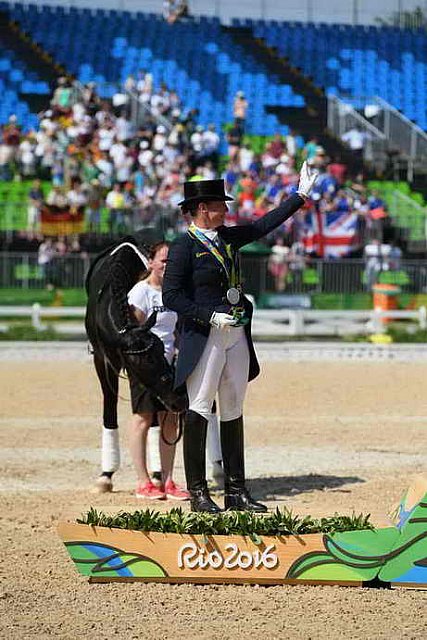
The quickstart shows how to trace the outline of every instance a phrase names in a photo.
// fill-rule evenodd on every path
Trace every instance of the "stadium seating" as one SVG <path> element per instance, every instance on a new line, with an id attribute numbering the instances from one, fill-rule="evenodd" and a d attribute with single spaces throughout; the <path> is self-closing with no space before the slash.
<path id="1" fill-rule="evenodd" d="M 14 182 L 0 182 L 0 231 L 25 230 L 27 226 L 27 213 L 28 193 L 32 185 L 32 181 Z M 44 181 L 42 188 L 46 195 L 51 187 L 50 183 Z"/>
<path id="2" fill-rule="evenodd" d="M 407 182 L 381 181 L 371 181 L 367 183 L 369 189 L 378 191 L 384 199 L 393 221 L 394 225 L 399 228 L 405 230 L 406 239 L 411 242 L 425 242 L 426 236 L 426 226 L 425 203 L 423 197 L 420 193 L 412 192 Z M 400 199 L 396 193 L 405 195 L 405 198 Z M 411 206 L 411 199 L 414 203 L 414 207 Z"/>
<path id="3" fill-rule="evenodd" d="M 237 45 L 215 18 L 202 18 L 169 25 L 158 15 L 37 5 L 0 3 L 0 8 L 10 14 L 31 37 L 63 64 L 84 83 L 94 81 L 103 86 L 103 95 L 110 98 L 116 90 L 116 83 L 142 68 L 151 70 L 157 87 L 162 81 L 178 92 L 186 108 L 199 108 L 201 125 L 213 122 L 219 127 L 231 119 L 233 96 L 237 90 L 244 90 L 249 100 L 248 133 L 270 135 L 278 130 L 286 134 L 286 125 L 280 125 L 275 115 L 266 113 L 266 105 L 304 106 L 304 97 L 294 94 L 289 85 L 279 85 L 277 77 L 271 77 L 266 68 L 245 50 Z M 354 98 L 356 108 L 364 96 L 379 95 L 427 130 L 427 65 L 424 54 L 427 43 L 427 33 L 421 31 L 384 27 L 236 20 L 235 24 L 252 28 L 254 35 L 266 41 L 329 93 Z M 22 64 L 2 52 L 0 63 L 1 80 L 8 76 L 7 94 L 1 117 L 14 106 L 21 111 L 25 121 L 29 116 L 24 105 L 15 94 L 47 92 L 48 88 L 24 69 Z"/>
<path id="4" fill-rule="evenodd" d="M 0 125 L 7 122 L 11 114 L 15 114 L 24 131 L 28 131 L 37 127 L 38 123 L 38 119 L 36 115 L 30 112 L 29 105 L 19 95 L 32 94 L 46 95 L 46 100 L 48 100 L 50 89 L 47 83 L 40 80 L 35 73 L 28 70 L 23 62 L 17 59 L 13 52 L 0 48 L 0 93 L 1 97 L 0 106 Z"/>
<path id="5" fill-rule="evenodd" d="M 0 232 L 5 231 L 24 231 L 27 227 L 27 217 L 28 195 L 33 183 L 33 180 L 25 180 L 21 182 L 0 182 Z M 104 206 L 101 210 L 100 232 L 104 233 L 108 233 L 108 211 Z M 50 181 L 43 181 L 41 186 L 45 196 L 50 192 L 52 185 Z"/>
<path id="6" fill-rule="evenodd" d="M 304 97 L 294 94 L 289 85 L 279 85 L 277 77 L 271 77 L 266 68 L 245 50 L 237 45 L 215 18 L 202 18 L 169 25 L 160 16 L 149 14 L 30 5 L 8 5 L 0 3 L 31 37 L 63 64 L 84 83 L 94 81 L 101 85 L 104 97 L 112 97 L 118 82 L 141 69 L 151 69 L 157 87 L 162 81 L 178 92 L 186 108 L 199 108 L 201 125 L 213 122 L 219 127 L 231 119 L 233 96 L 238 89 L 244 91 L 249 99 L 248 133 L 270 135 L 277 130 L 286 133 L 286 125 L 280 125 L 275 115 L 266 113 L 266 105 L 304 106 Z M 422 31 L 383 27 L 294 23 L 281 23 L 274 21 L 236 20 L 235 24 L 252 28 L 254 35 L 266 41 L 329 93 L 353 98 L 357 108 L 359 99 L 367 96 L 378 95 L 389 102 L 422 127 L 427 129 L 427 63 L 423 54 L 427 43 L 427 34 Z M 17 81 L 24 85 L 24 92 L 45 90 L 36 79 L 28 77 L 19 66 L 12 65 L 11 69 L 24 75 Z"/>
<path id="7" fill-rule="evenodd" d="M 115 91 L 117 82 L 124 81 L 129 74 L 135 74 L 141 69 L 150 69 L 157 87 L 163 82 L 177 91 L 186 109 L 198 108 L 200 125 L 214 123 L 219 130 L 225 122 L 232 121 L 232 101 L 237 90 L 244 90 L 249 102 L 248 133 L 270 135 L 278 131 L 286 135 L 288 128 L 280 124 L 275 115 L 266 113 L 266 105 L 304 106 L 304 97 L 294 94 L 290 86 L 279 84 L 277 77 L 270 77 L 268 70 L 246 51 L 236 45 L 229 34 L 221 28 L 218 19 L 208 18 L 180 22 L 170 26 L 160 16 L 103 10 L 69 9 L 31 5 L 14 5 L 9 11 L 11 15 L 32 38 L 51 54 L 83 83 L 94 81 L 100 86 L 104 97 L 111 97 Z"/>
<path id="8" fill-rule="evenodd" d="M 286 57 L 305 74 L 311 76 L 316 84 L 324 88 L 326 93 L 353 98 L 354 107 L 363 107 L 364 98 L 376 95 L 387 101 L 422 128 L 427 130 L 427 64 L 425 53 L 427 42 L 426 30 L 413 30 L 390 27 L 358 26 L 331 24 L 280 23 L 273 21 L 236 21 L 236 25 L 251 27 L 255 37 L 264 39 L 268 45 L 277 48 L 279 54 Z"/>

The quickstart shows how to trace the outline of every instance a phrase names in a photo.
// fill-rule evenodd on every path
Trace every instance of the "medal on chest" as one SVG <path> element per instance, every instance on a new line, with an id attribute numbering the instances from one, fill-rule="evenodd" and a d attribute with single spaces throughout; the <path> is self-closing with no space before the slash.
<path id="1" fill-rule="evenodd" d="M 227 291 L 226 295 L 227 299 L 230 304 L 235 305 L 239 303 L 240 299 L 240 292 L 238 288 L 234 287 L 230 287 Z"/>
<path id="2" fill-rule="evenodd" d="M 241 298 L 240 272 L 237 253 L 233 253 L 230 245 L 222 243 L 224 254 L 220 249 L 213 241 L 206 236 L 193 224 L 188 229 L 189 234 L 203 244 L 203 245 L 219 263 L 227 275 L 228 287 L 226 294 L 228 302 L 232 305 L 236 305 L 240 302 Z"/>

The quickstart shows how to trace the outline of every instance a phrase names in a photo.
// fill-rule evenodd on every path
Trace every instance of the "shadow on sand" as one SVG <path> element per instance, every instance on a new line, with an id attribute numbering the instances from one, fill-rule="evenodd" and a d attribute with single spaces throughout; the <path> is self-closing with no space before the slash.
<path id="1" fill-rule="evenodd" d="M 286 497 L 293 496 L 303 493 L 328 489 L 337 490 L 347 493 L 351 490 L 345 487 L 347 485 L 366 482 L 362 478 L 351 476 L 335 476 L 311 474 L 296 476 L 262 477 L 264 478 L 247 479 L 247 486 L 250 491 L 257 499 L 263 500 L 279 500 Z"/>

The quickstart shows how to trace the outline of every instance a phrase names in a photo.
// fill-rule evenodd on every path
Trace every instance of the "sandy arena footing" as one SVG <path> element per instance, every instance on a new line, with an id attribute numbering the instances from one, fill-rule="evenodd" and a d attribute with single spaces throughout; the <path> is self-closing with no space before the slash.
<path id="1" fill-rule="evenodd" d="M 30 347 L 10 345 L 0 347 L 0 382 L 2 390 L 0 448 L 3 560 L 0 582 L 0 637 L 16 640 L 56 638 L 73 640 L 89 633 L 98 638 L 183 638 L 218 639 L 262 636 L 266 639 L 349 638 L 424 638 L 427 633 L 424 592 L 362 590 L 334 587 L 272 587 L 117 584 L 91 585 L 78 576 L 55 530 L 58 520 L 79 515 L 91 506 L 113 512 L 145 507 L 133 497 L 134 476 L 126 449 L 126 424 L 130 415 L 129 394 L 124 380 L 121 386 L 120 414 L 124 464 L 115 477 L 115 493 L 95 496 L 91 491 L 99 466 L 101 395 L 89 355 L 82 344 Z M 258 348 L 263 361 L 261 376 L 249 386 L 246 407 L 247 471 L 253 493 L 272 508 L 286 506 L 300 514 L 371 513 L 373 522 L 381 526 L 389 523 L 388 513 L 414 475 L 427 468 L 427 359 L 410 362 L 391 360 L 296 361 L 281 355 L 279 346 Z M 178 445 L 176 479 L 183 481 L 182 452 Z M 170 504 L 150 503 L 150 508 L 168 508 Z"/>

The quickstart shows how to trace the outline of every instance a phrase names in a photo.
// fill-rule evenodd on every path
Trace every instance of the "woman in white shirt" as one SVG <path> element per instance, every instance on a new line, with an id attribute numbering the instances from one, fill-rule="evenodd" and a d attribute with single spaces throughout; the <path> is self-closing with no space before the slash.
<path id="1" fill-rule="evenodd" d="M 172 474 L 175 451 L 175 445 L 169 445 L 160 437 L 160 456 L 162 476 L 161 486 L 154 485 L 148 473 L 146 452 L 148 431 L 152 425 L 156 412 L 166 441 L 171 442 L 176 438 L 176 416 L 165 409 L 161 402 L 130 376 L 129 379 L 133 414 L 130 426 L 130 450 L 138 478 L 138 484 L 135 494 L 137 498 L 187 500 L 189 496 L 188 492 L 175 484 L 172 478 Z M 175 328 L 178 314 L 163 307 L 162 290 L 163 277 L 169 248 L 167 243 L 159 242 L 151 248 L 149 259 L 149 277 L 139 281 L 128 293 L 128 302 L 132 309 L 136 320 L 143 324 L 153 311 L 157 312 L 156 322 L 151 330 L 163 341 L 166 359 L 172 364 L 175 351 Z"/>

